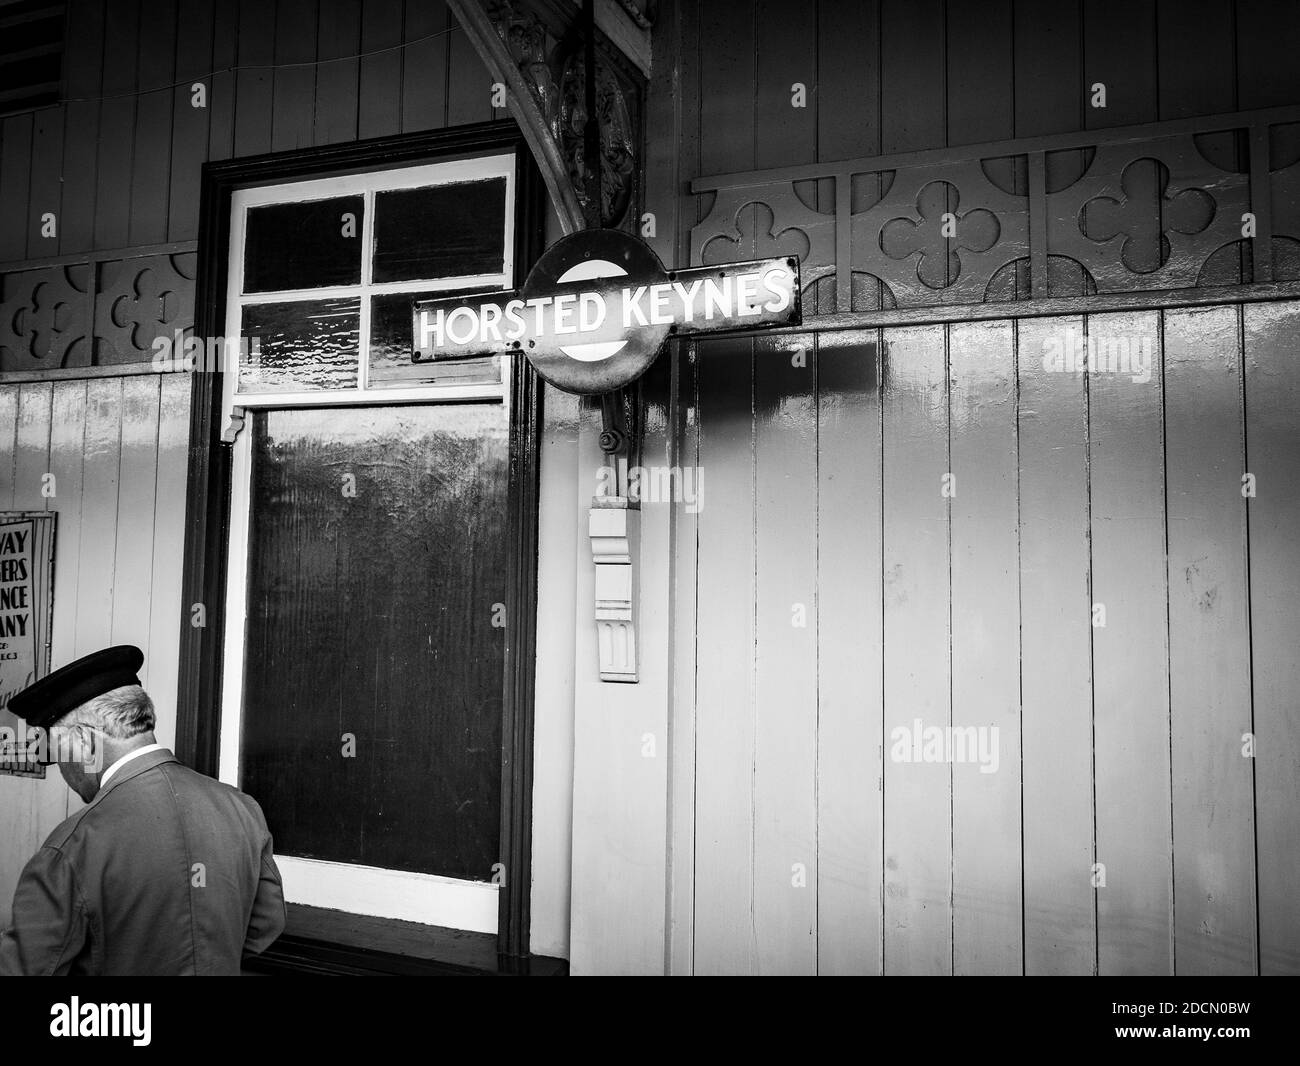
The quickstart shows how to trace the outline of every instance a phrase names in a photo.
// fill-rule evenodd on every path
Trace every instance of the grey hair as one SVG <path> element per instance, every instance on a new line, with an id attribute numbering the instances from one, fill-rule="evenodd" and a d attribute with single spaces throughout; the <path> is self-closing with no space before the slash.
<path id="1" fill-rule="evenodd" d="M 140 685 L 129 685 L 114 689 L 80 705 L 57 721 L 58 728 L 82 725 L 97 730 L 114 739 L 123 740 L 154 730 L 156 722 L 156 714 L 152 700 Z"/>

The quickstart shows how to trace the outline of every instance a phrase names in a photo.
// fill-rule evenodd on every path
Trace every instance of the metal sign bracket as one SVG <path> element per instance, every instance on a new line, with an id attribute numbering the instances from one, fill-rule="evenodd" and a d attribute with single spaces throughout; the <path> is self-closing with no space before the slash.
<path id="1" fill-rule="evenodd" d="M 595 570 L 594 599 L 599 675 L 602 681 L 633 683 L 638 681 L 636 651 L 636 620 L 637 558 L 639 550 L 639 502 L 630 498 L 628 487 L 628 465 L 639 452 L 638 389 L 625 388 L 601 394 L 602 430 L 598 441 L 608 463 L 602 483 L 613 490 L 593 496 L 588 528 Z"/>

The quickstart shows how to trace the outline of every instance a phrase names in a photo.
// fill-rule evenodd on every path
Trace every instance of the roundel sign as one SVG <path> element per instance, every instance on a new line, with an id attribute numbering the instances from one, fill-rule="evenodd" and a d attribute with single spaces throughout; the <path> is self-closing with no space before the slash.
<path id="1" fill-rule="evenodd" d="M 669 334 L 750 329 L 801 323 L 798 259 L 790 257 L 668 272 L 648 244 L 620 230 L 589 230 L 568 235 L 550 247 L 536 263 L 518 294 L 495 294 L 415 303 L 413 362 L 460 359 L 511 351 L 523 352 L 543 379 L 563 391 L 590 395 L 613 391 L 636 380 L 653 363 Z"/>

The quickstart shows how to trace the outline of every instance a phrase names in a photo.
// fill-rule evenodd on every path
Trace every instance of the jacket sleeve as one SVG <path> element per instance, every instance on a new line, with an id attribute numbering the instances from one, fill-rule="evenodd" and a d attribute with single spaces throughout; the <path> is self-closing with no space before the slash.
<path id="1" fill-rule="evenodd" d="M 88 929 L 85 905 L 68 861 L 57 848 L 42 847 L 22 871 L 14 896 L 12 912 L 12 928 L 0 933 L 0 976 L 36 975 L 55 976 L 67 974 L 86 944 Z"/>
<path id="2" fill-rule="evenodd" d="M 244 949 L 245 954 L 259 954 L 274 942 L 284 930 L 286 922 L 286 910 L 280 873 L 274 861 L 272 839 L 269 832 L 264 832 L 264 842 L 261 854 L 259 882 L 250 917 Z"/>

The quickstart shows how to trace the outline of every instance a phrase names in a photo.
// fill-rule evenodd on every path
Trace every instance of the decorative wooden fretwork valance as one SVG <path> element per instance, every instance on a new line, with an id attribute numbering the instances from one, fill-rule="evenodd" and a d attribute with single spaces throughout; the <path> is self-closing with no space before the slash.
<path id="1" fill-rule="evenodd" d="M 20 265 L 10 272 L 0 274 L 0 372 L 35 372 L 151 362 L 157 339 L 192 335 L 196 255 L 194 242 L 95 254 Z"/>
<path id="2" fill-rule="evenodd" d="M 691 233 L 692 263 L 709 264 L 787 253 L 801 256 L 806 316 L 925 307 L 1300 280 L 1300 108 L 1280 108 L 1065 135 L 1058 135 L 699 178 L 691 183 L 704 216 Z"/>

